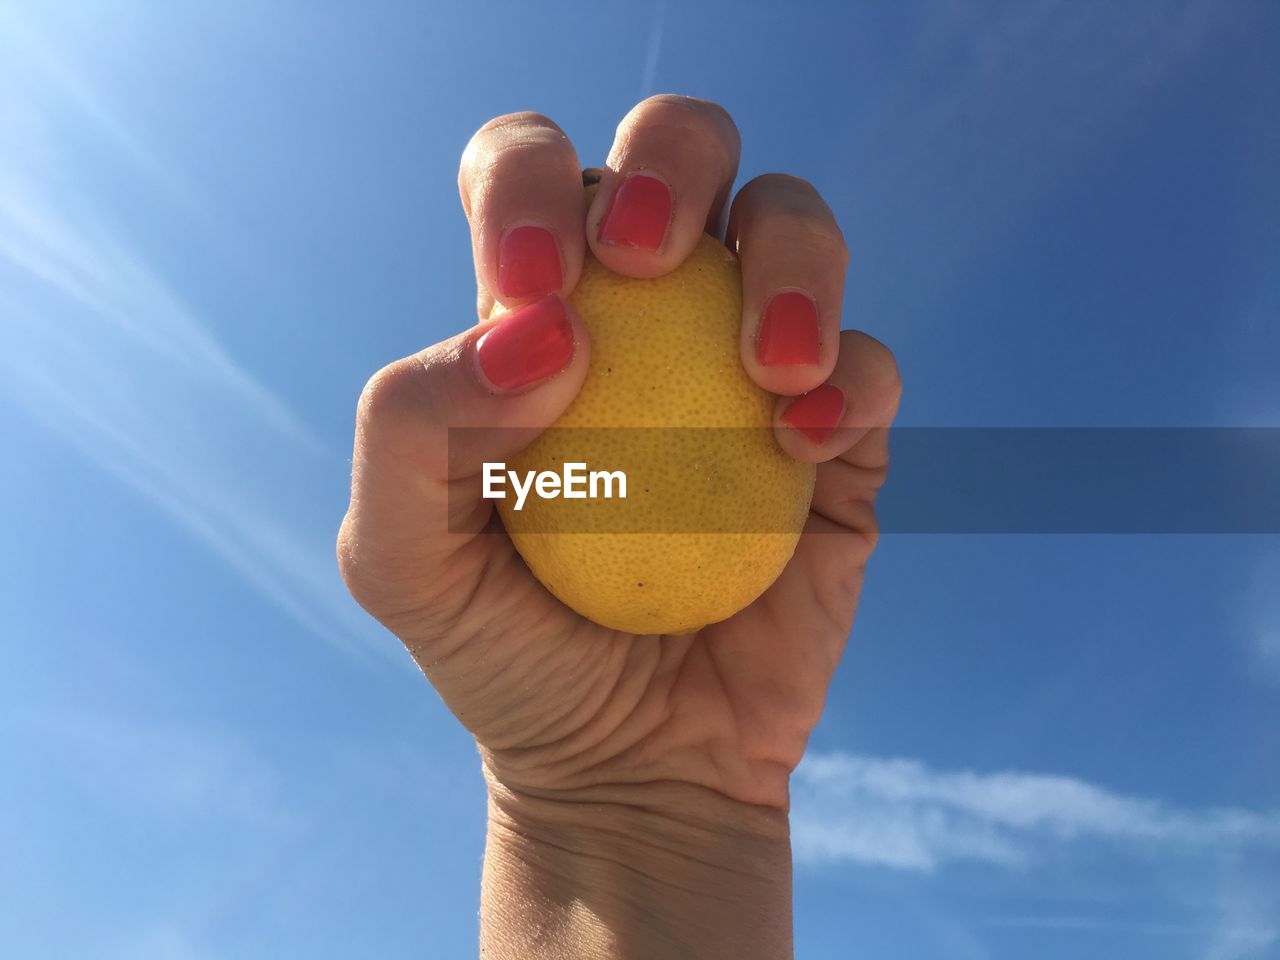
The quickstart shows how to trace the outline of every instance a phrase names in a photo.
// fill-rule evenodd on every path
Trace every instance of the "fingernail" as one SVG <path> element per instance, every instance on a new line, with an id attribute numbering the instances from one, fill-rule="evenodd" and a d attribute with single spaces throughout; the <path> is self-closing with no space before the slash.
<path id="1" fill-rule="evenodd" d="M 663 243 L 671 217 L 672 199 L 670 190 L 666 183 L 652 175 L 634 174 L 625 179 L 614 194 L 610 208 L 601 225 L 598 235 L 599 243 L 632 247 L 649 252 L 656 251 Z"/>
<path id="2" fill-rule="evenodd" d="M 531 225 L 523 225 L 508 229 L 500 239 L 498 257 L 498 288 L 503 297 L 514 299 L 544 296 L 559 291 L 563 280 L 559 249 L 552 233 L 547 228 Z"/>
<path id="3" fill-rule="evenodd" d="M 844 413 L 845 397 L 840 389 L 830 384 L 824 384 L 796 398 L 781 416 L 782 421 L 800 432 L 813 443 L 820 444 L 827 440 L 838 425 Z"/>
<path id="4" fill-rule="evenodd" d="M 819 359 L 819 332 L 817 308 L 812 298 L 800 292 L 789 291 L 776 294 L 770 299 L 763 313 L 757 343 L 757 356 L 760 363 L 767 366 L 802 365 L 816 364 Z"/>
<path id="5" fill-rule="evenodd" d="M 480 338 L 476 346 L 478 362 L 484 377 L 496 387 L 506 390 L 516 389 L 552 375 L 564 367 L 574 354 L 573 331 L 562 301 L 557 296 L 550 296 L 515 311 L 501 320 Z"/>

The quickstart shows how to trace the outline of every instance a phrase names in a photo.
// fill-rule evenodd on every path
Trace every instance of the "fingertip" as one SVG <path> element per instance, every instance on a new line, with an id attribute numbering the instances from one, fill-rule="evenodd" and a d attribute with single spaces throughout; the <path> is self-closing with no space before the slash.
<path id="1" fill-rule="evenodd" d="M 566 224 L 566 214 L 558 210 L 541 210 L 530 216 L 526 203 L 517 216 L 504 224 L 487 243 L 491 245 L 491 254 L 478 255 L 477 274 L 486 278 L 492 300 L 509 311 L 553 295 L 567 300 L 580 280 L 586 249 L 586 239 L 583 233 L 581 211 Z"/>
<path id="2" fill-rule="evenodd" d="M 517 113 L 491 121 L 477 133 L 465 152 L 460 172 L 460 189 L 472 234 L 473 259 L 479 285 L 509 309 L 532 302 L 551 294 L 570 295 L 580 276 L 585 247 L 581 169 L 574 149 L 558 126 L 538 113 Z"/>
<path id="3" fill-rule="evenodd" d="M 558 295 L 553 294 L 513 309 L 499 308 L 491 322 L 478 328 L 472 342 L 475 372 L 481 388 L 491 395 L 519 394 L 534 390 L 552 380 L 567 375 L 580 381 L 589 362 L 590 347 L 585 325 L 570 305 Z"/>
<path id="4" fill-rule="evenodd" d="M 856 350 L 866 358 L 863 363 L 865 370 L 863 378 L 867 385 L 869 394 L 875 398 L 875 407 L 886 423 L 891 422 L 896 415 L 903 394 L 903 377 L 896 356 L 888 346 L 878 339 L 860 331 L 848 331 L 848 336 L 851 348 L 856 342 Z"/>
<path id="5" fill-rule="evenodd" d="M 743 361 L 755 381 L 779 394 L 798 395 L 814 389 L 830 377 L 839 363 L 841 318 L 848 250 L 831 210 L 810 183 L 784 175 L 766 175 L 748 182 L 735 199 L 730 218 L 729 243 L 737 249 L 742 262 L 744 301 L 742 345 Z"/>
<path id="6" fill-rule="evenodd" d="M 839 343 L 826 343 L 819 326 L 815 326 L 808 332 L 802 332 L 791 342 L 779 342 L 779 330 L 769 330 L 768 321 L 762 321 L 755 310 L 743 318 L 740 357 L 744 368 L 755 384 L 772 393 L 789 397 L 801 395 L 817 388 L 825 382 L 835 370 L 839 354 Z"/>
<path id="7" fill-rule="evenodd" d="M 613 271 L 634 278 L 653 278 L 675 270 L 693 252 L 709 224 L 718 224 L 738 167 L 741 137 L 725 109 L 708 101 L 672 95 L 658 95 L 636 105 L 621 122 L 587 216 L 586 237 L 594 256 Z"/>
<path id="8" fill-rule="evenodd" d="M 845 331 L 840 336 L 838 363 L 827 381 L 800 395 L 780 397 L 775 407 L 775 426 L 779 442 L 787 452 L 798 459 L 810 462 L 822 462 L 843 454 L 872 430 L 889 426 L 895 418 L 901 396 L 902 382 L 894 354 L 879 340 L 857 331 Z"/>
<path id="9" fill-rule="evenodd" d="M 605 169 L 587 211 L 585 227 L 586 241 L 593 255 L 607 268 L 622 275 L 642 279 L 658 277 L 673 270 L 690 253 L 671 232 L 675 199 L 671 186 L 663 176 L 653 170 L 638 170 L 624 175 Z"/>
<path id="10" fill-rule="evenodd" d="M 563 292 L 565 280 L 564 259 L 561 242 L 553 229 L 537 220 L 522 219 L 507 226 L 500 235 L 498 243 L 497 268 L 497 288 L 504 302 L 510 304 L 532 301 Z"/>
<path id="11" fill-rule="evenodd" d="M 840 455 L 865 434 L 867 428 L 847 425 L 849 409 L 846 395 L 843 390 L 831 383 L 824 383 L 796 397 L 780 397 L 775 407 L 774 420 L 775 433 L 782 448 L 794 458 L 803 462 L 820 463 Z"/>

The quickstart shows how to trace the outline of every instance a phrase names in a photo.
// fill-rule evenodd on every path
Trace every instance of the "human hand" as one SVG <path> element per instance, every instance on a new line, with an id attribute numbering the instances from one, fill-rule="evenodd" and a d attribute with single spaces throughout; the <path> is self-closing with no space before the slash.
<path id="1" fill-rule="evenodd" d="M 476 133 L 463 155 L 458 184 L 472 234 L 480 324 L 387 367 L 372 377 L 359 403 L 351 504 L 337 541 L 341 569 L 354 598 L 402 640 L 446 703 L 477 740 L 491 797 L 490 861 L 485 886 L 525 873 L 566 874 L 565 857 L 591 860 L 603 844 L 658 883 L 680 887 L 680 850 L 695 850 L 711 884 L 782 868 L 789 775 L 800 760 L 853 621 L 864 569 L 877 537 L 872 505 L 887 470 L 887 429 L 896 411 L 900 388 L 896 366 L 887 348 L 864 334 L 838 331 L 848 253 L 833 215 L 810 184 L 785 175 L 763 175 L 744 186 L 729 209 L 726 243 L 740 256 L 743 279 L 742 363 L 758 385 L 780 395 L 778 442 L 793 457 L 819 464 L 810 518 L 791 561 L 769 591 L 731 619 L 683 636 L 628 636 L 584 620 L 549 594 L 525 567 L 479 489 L 482 463 L 507 460 L 569 405 L 586 375 L 590 346 L 581 321 L 564 302 L 577 280 L 587 251 L 619 274 L 649 278 L 675 269 L 706 231 L 718 234 L 738 166 L 739 136 L 728 114 L 710 102 L 663 95 L 642 102 L 623 119 L 594 200 L 584 205 L 580 162 L 563 132 L 548 118 L 524 112 L 493 120 Z M 616 897 L 594 910 L 597 935 L 627 922 Z M 521 427 L 470 433 L 449 445 L 449 427 Z M 495 300 L 515 311 L 497 324 L 486 320 Z M 518 936 L 495 936 L 529 957 Z M 523 914 L 507 918 L 509 929 L 535 922 Z M 673 920 L 668 936 L 679 940 L 683 922 Z"/>

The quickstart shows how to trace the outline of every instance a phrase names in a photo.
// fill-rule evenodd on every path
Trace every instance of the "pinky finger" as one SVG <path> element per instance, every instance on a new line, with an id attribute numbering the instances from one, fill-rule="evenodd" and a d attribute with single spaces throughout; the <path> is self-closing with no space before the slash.
<path id="1" fill-rule="evenodd" d="M 901 393 L 901 380 L 896 361 L 887 347 L 868 335 L 855 331 L 843 331 L 840 336 L 838 361 L 830 377 L 821 385 L 800 396 L 779 398 L 774 414 L 775 433 L 782 448 L 797 460 L 816 463 L 828 461 L 846 452 L 874 428 L 888 426 L 896 415 Z"/>

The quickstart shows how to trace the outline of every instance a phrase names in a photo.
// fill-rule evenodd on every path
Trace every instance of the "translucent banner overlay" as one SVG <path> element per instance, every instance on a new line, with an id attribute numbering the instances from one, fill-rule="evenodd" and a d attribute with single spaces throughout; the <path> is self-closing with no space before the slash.
<path id="1" fill-rule="evenodd" d="M 887 533 L 1280 534 L 1280 428 L 896 428 L 890 433 L 890 474 L 875 504 L 880 530 Z M 718 428 L 552 428 L 523 454 L 495 454 L 490 462 L 501 461 L 528 483 L 528 471 L 557 473 L 559 481 L 544 481 L 542 491 L 557 494 L 536 504 L 537 486 L 529 486 L 523 510 L 503 509 L 503 520 L 511 532 L 541 530 L 549 521 L 557 532 L 660 533 L 786 533 L 801 530 L 806 516 L 793 507 L 804 469 L 779 452 L 770 430 Z M 510 429 L 456 428 L 448 431 L 454 477 L 471 473 L 477 455 L 526 448 L 533 434 Z M 600 477 L 590 498 L 589 474 L 625 472 L 628 496 L 619 498 L 616 478 L 610 498 Z M 479 473 L 451 485 L 451 497 L 473 501 L 483 481 Z M 563 498 L 566 461 L 584 466 L 569 470 L 569 489 L 588 493 L 584 498 Z M 497 487 L 513 498 L 515 485 L 509 476 Z M 450 516 L 467 515 L 460 499 Z"/>

